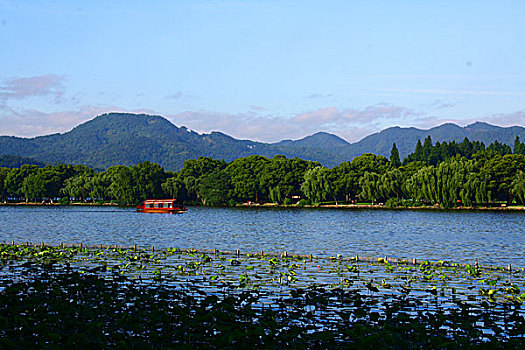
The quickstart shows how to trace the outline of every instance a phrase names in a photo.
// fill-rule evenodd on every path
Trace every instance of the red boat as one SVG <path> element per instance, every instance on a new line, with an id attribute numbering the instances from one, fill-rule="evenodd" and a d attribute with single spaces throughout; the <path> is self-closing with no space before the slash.
<path id="1" fill-rule="evenodd" d="M 187 210 L 184 206 L 182 201 L 175 199 L 149 199 L 144 201 L 142 205 L 137 205 L 137 211 L 147 213 L 183 213 L 187 211 Z"/>

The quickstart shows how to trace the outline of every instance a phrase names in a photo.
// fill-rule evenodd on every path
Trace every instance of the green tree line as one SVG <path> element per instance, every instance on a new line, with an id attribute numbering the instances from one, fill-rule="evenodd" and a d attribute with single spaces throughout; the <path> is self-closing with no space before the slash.
<path id="1" fill-rule="evenodd" d="M 514 203 L 525 204 L 525 146 L 517 137 L 513 151 L 507 146 L 496 142 L 485 148 L 483 144 L 465 139 L 462 143 L 448 142 L 432 144 L 431 138 L 426 138 L 423 144 L 418 143 L 414 152 L 401 162 L 396 145 L 392 146 L 391 158 L 367 153 L 332 168 L 323 167 L 317 162 L 282 156 L 270 158 L 254 155 L 229 162 L 205 157 L 185 161 L 183 168 L 177 172 L 165 171 L 160 165 L 146 161 L 132 166 L 115 165 L 100 173 L 82 165 L 49 165 L 42 167 L 35 165 L 23 165 L 18 168 L 0 168 L 0 200 L 5 201 L 39 201 L 50 198 L 56 199 L 86 201 L 115 201 L 121 204 L 135 204 L 148 198 L 176 198 L 204 205 L 231 205 L 249 202 L 267 202 L 283 204 L 296 204 L 301 198 L 304 203 L 319 204 L 324 202 L 347 203 L 357 202 L 384 203 L 395 206 L 402 205 L 439 205 L 445 207 L 491 205 L 504 202 L 508 205 Z"/>
<path id="2" fill-rule="evenodd" d="M 423 144 L 418 139 L 414 152 L 410 154 L 404 159 L 403 164 L 407 164 L 414 161 L 423 161 L 431 165 L 436 165 L 448 159 L 459 155 L 468 159 L 472 159 L 478 152 L 482 152 L 486 150 L 495 152 L 501 155 L 512 154 L 520 154 L 525 155 L 525 144 L 516 136 L 513 149 L 508 145 L 495 141 L 486 148 L 484 142 L 476 141 L 471 142 L 467 137 L 460 144 L 453 141 L 433 144 L 430 135 L 425 139 Z"/>

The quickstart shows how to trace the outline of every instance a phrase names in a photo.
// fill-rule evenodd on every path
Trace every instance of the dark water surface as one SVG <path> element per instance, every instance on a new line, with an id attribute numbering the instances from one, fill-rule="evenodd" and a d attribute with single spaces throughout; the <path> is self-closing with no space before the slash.
<path id="1" fill-rule="evenodd" d="M 320 255 L 341 254 L 345 256 L 359 255 L 377 257 L 382 256 L 463 262 L 473 262 L 477 259 L 480 264 L 525 266 L 525 213 L 521 212 L 353 210 L 332 209 L 234 208 L 213 208 L 191 207 L 187 213 L 179 215 L 138 213 L 132 208 L 98 207 L 28 207 L 1 206 L 0 211 L 0 242 L 27 242 L 53 244 L 68 243 L 129 245 L 204 249 L 234 250 L 238 249 L 244 252 L 274 252 L 286 250 L 291 253 Z"/>

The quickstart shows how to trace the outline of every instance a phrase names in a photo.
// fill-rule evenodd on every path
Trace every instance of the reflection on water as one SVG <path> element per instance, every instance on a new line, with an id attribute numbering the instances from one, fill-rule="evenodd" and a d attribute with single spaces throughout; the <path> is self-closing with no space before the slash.
<path id="1" fill-rule="evenodd" d="M 525 266 L 525 213 L 515 212 L 419 211 L 361 210 L 257 208 L 213 208 L 191 207 L 187 213 L 180 215 L 136 213 L 133 208 L 97 207 L 0 207 L 0 242 L 44 242 L 48 244 L 70 243 L 154 246 L 160 248 L 172 247 L 205 249 L 234 250 L 238 249 L 244 252 L 273 252 L 285 250 L 299 254 L 329 255 L 333 254 L 373 256 L 382 256 L 463 262 L 477 261 L 482 264 Z"/>

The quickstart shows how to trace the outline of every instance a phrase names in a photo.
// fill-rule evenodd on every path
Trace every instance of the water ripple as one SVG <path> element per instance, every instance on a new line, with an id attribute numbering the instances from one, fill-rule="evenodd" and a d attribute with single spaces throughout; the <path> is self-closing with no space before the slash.
<path id="1" fill-rule="evenodd" d="M 286 250 L 294 253 L 322 255 L 340 254 L 347 256 L 358 254 L 368 256 L 383 256 L 464 262 L 478 261 L 482 264 L 525 266 L 525 212 L 412 211 L 257 208 L 211 208 L 193 207 L 184 215 L 141 214 L 130 208 L 100 207 L 7 207 L 0 207 L 0 241 L 7 242 L 11 241 L 55 244 L 64 243 L 109 244 L 208 249 L 275 252 Z"/>

